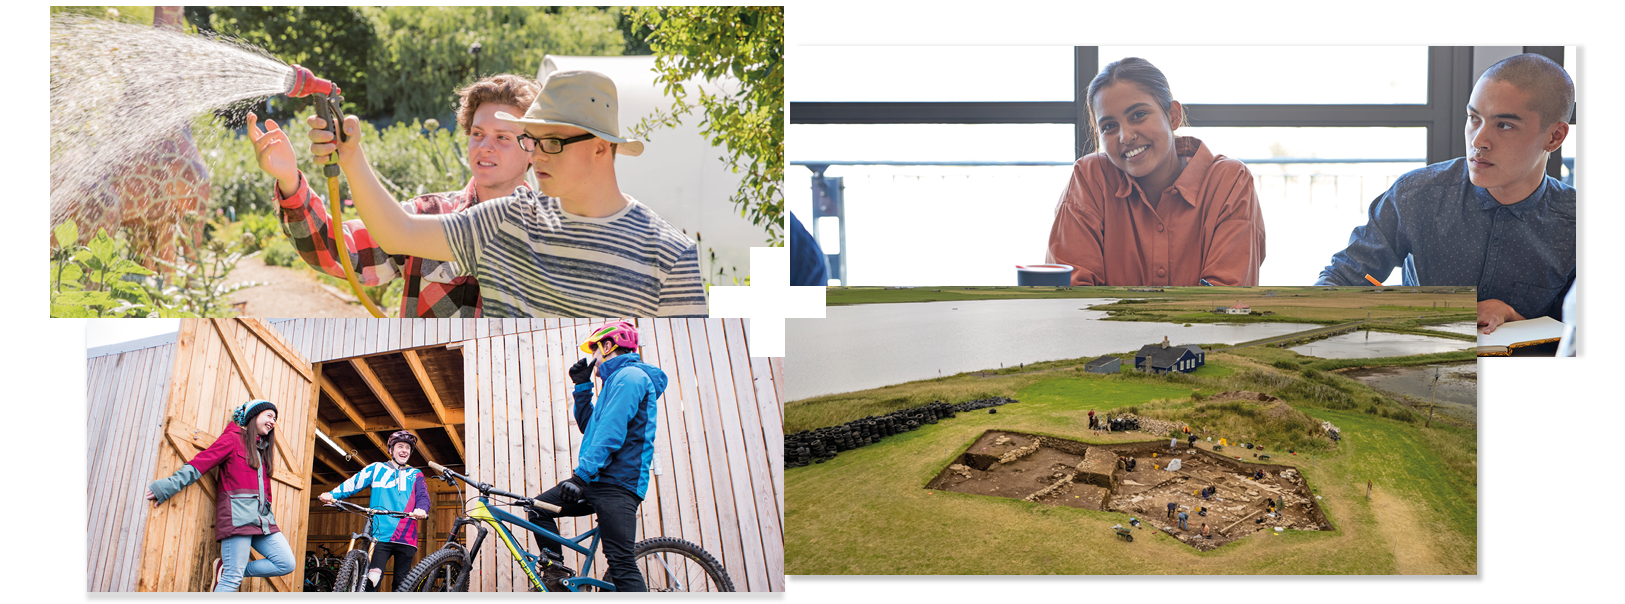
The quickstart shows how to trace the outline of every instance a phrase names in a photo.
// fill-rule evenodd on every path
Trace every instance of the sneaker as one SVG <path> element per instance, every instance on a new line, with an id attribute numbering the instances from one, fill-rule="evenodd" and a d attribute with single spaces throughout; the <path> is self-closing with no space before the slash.
<path id="1" fill-rule="evenodd" d="M 217 558 L 213 563 L 213 579 L 209 587 L 208 591 L 212 592 L 216 589 L 220 582 L 223 566 L 223 561 L 221 558 Z"/>

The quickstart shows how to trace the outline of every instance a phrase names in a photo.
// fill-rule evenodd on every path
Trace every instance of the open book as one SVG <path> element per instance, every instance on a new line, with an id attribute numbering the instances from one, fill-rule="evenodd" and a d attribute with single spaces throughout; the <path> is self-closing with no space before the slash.
<path id="1" fill-rule="evenodd" d="M 1563 323 L 1550 317 L 1540 317 L 1535 319 L 1508 322 L 1503 324 L 1490 334 L 1478 334 L 1477 356 L 1509 356 L 1512 348 L 1555 342 L 1561 338 L 1564 328 Z"/>

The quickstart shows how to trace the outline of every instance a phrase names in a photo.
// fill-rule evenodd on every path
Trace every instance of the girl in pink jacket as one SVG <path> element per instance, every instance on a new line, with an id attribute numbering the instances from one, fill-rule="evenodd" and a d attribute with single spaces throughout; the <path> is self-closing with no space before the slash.
<path id="1" fill-rule="evenodd" d="M 294 568 L 294 557 L 288 542 L 277 526 L 272 509 L 272 490 L 269 483 L 275 444 L 274 431 L 277 414 L 275 405 L 266 400 L 253 400 L 238 406 L 231 422 L 216 441 L 169 477 L 151 482 L 145 495 L 156 507 L 212 469 L 219 467 L 215 507 L 215 538 L 221 543 L 221 558 L 215 561 L 214 592 L 235 592 L 244 577 L 270 577 L 290 574 Z M 260 553 L 265 558 L 249 562 L 249 548 Z"/>

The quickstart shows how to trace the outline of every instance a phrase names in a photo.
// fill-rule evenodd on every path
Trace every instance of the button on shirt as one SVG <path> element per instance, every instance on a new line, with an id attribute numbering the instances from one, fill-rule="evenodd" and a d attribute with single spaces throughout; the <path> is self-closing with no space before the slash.
<path id="1" fill-rule="evenodd" d="M 1049 241 L 1047 262 L 1073 265 L 1072 285 L 1137 285 L 1196 286 L 1205 278 L 1212 285 L 1256 285 L 1265 249 L 1264 224 L 1250 172 L 1242 162 L 1212 153 L 1198 138 L 1176 137 L 1175 154 L 1189 160 L 1171 188 L 1150 193 L 1159 197 L 1154 208 L 1134 179 L 1111 163 L 1105 153 L 1095 153 L 1078 160 L 1056 210 Z"/>
<path id="2" fill-rule="evenodd" d="M 1548 176 L 1530 196 L 1514 204 L 1502 205 L 1485 189 L 1471 184 L 1465 157 L 1408 172 L 1370 206 L 1368 224 L 1354 229 L 1347 248 L 1333 256 L 1331 265 L 1322 271 L 1317 285 L 1365 285 L 1364 274 L 1384 281 L 1394 268 L 1402 266 L 1404 286 L 1477 286 L 1479 300 L 1501 300 L 1527 319 L 1543 316 L 1561 317 L 1560 301 L 1576 275 L 1576 189 Z"/>

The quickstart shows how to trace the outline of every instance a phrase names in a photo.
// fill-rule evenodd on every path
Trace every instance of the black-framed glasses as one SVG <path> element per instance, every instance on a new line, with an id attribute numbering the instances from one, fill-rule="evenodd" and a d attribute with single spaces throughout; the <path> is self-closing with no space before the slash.
<path id="1" fill-rule="evenodd" d="M 532 136 L 527 133 L 522 133 L 516 138 L 523 151 L 534 152 L 540 143 L 540 148 L 544 153 L 551 154 L 561 153 L 565 145 L 592 139 L 597 137 L 590 133 L 565 139 L 551 138 L 540 138 Z"/>

